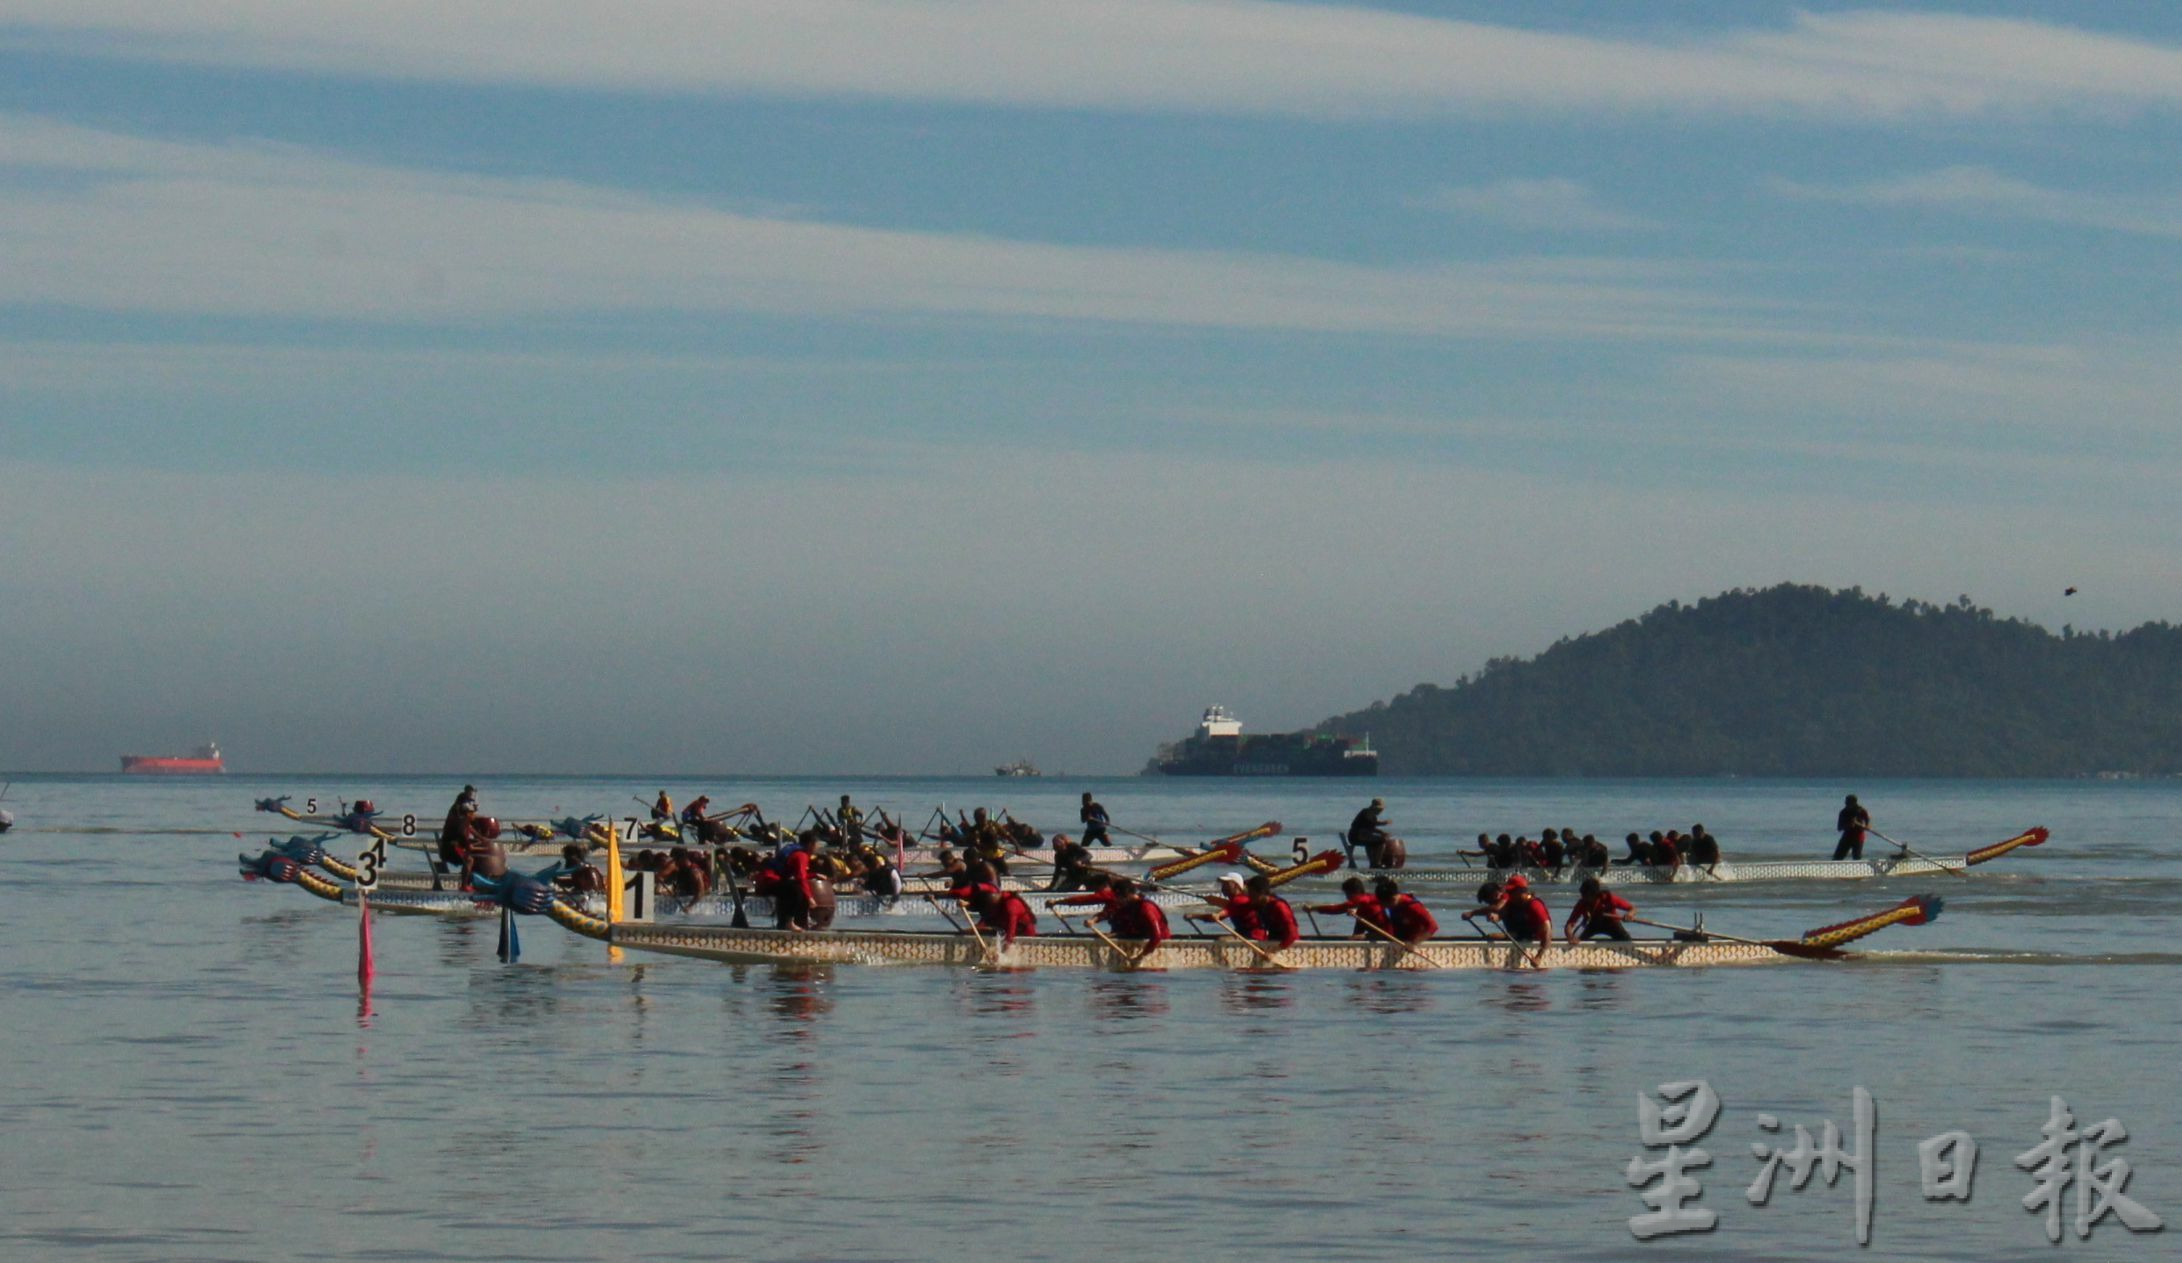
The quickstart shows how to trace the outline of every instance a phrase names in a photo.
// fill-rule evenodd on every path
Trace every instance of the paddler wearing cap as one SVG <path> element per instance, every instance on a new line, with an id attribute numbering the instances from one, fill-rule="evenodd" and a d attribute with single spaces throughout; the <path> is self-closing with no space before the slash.
<path id="1" fill-rule="evenodd" d="M 1528 879 L 1518 872 L 1502 881 L 1497 906 L 1491 911 L 1510 939 L 1519 943 L 1534 942 L 1542 949 L 1550 943 L 1553 929 L 1549 909 L 1532 891 Z"/>
<path id="2" fill-rule="evenodd" d="M 1631 937 L 1623 921 L 1636 910 L 1629 901 L 1603 885 L 1597 877 L 1586 877 L 1579 888 L 1580 896 L 1563 926 L 1566 940 L 1573 945 L 1578 941 L 1605 938 L 1628 942 Z"/>
<path id="3" fill-rule="evenodd" d="M 1215 919 L 1226 920 L 1239 935 L 1255 941 L 1264 941 L 1267 937 L 1266 928 L 1259 917 L 1256 906 L 1248 894 L 1244 875 L 1237 872 L 1225 872 L 1218 879 L 1218 893 L 1207 896 L 1207 900 L 1216 910 Z"/>

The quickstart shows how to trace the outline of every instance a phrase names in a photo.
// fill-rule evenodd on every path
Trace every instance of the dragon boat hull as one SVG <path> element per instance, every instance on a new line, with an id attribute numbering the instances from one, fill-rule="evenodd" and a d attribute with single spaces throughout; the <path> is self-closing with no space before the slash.
<path id="1" fill-rule="evenodd" d="M 1119 948 L 1095 936 L 1055 935 L 1019 938 L 1012 946 L 994 951 L 967 934 L 908 931 L 855 931 L 797 932 L 664 923 L 614 925 L 566 912 L 554 918 L 567 927 L 622 948 L 735 964 L 798 963 L 926 964 L 993 968 L 1084 968 L 1101 970 L 1432 969 L 1477 970 L 1598 969 L 1756 965 L 1805 959 L 1762 943 L 1649 940 L 1621 943 L 1552 944 L 1541 952 L 1503 942 L 1434 940 L 1412 949 L 1383 942 L 1309 938 L 1277 954 L 1280 965 L 1272 965 L 1242 941 L 1229 936 L 1172 938 L 1140 963 L 1133 958 L 1143 944 L 1121 940 Z"/>

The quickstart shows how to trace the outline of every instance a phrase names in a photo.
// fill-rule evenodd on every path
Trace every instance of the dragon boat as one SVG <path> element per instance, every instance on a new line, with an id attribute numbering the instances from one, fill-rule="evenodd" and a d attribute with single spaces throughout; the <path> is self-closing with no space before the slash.
<path id="1" fill-rule="evenodd" d="M 571 932 L 620 948 L 734 964 L 926 964 L 993 969 L 1082 968 L 1111 971 L 1210 969 L 1234 971 L 1301 970 L 1517 970 L 1735 966 L 1852 958 L 1843 946 L 1894 924 L 1920 925 L 1939 915 L 1941 900 L 1919 895 L 1882 911 L 1809 932 L 1794 940 L 1754 940 L 1699 934 L 1631 941 L 1554 942 L 1544 947 L 1501 940 L 1432 939 L 1416 944 L 1308 936 L 1278 953 L 1233 935 L 1180 935 L 1149 949 L 1140 941 L 1071 933 L 1020 937 L 1004 948 L 989 936 L 931 931 L 783 931 L 675 923 L 611 922 L 560 902 L 543 913 Z"/>
<path id="2" fill-rule="evenodd" d="M 1939 915 L 1940 899 L 1917 895 L 1882 911 L 1808 932 L 1796 939 L 1754 940 L 1687 930 L 1665 939 L 1517 945 L 1502 939 L 1434 939 L 1415 944 L 1311 936 L 1276 952 L 1233 935 L 1180 935 L 1154 947 L 1096 932 L 1021 937 L 1004 947 L 988 936 L 962 931 L 765 930 L 690 921 L 667 922 L 620 920 L 618 907 L 601 916 L 535 878 L 512 875 L 475 894 L 457 894 L 453 900 L 502 914 L 502 959 L 514 959 L 520 951 L 511 916 L 544 916 L 578 935 L 623 948 L 737 964 L 792 963 L 894 963 L 1006 968 L 1068 967 L 1112 970 L 1227 969 L 1610 969 L 1744 965 L 1847 958 L 1844 946 L 1894 924 L 1920 925 Z M 354 888 L 298 859 L 311 840 L 296 839 L 303 844 L 240 859 L 243 877 L 295 884 L 319 898 L 348 904 L 359 899 Z M 413 902 L 412 911 L 435 911 L 429 892 L 390 892 L 371 901 L 391 910 L 387 895 Z M 1301 871 L 1331 863 L 1333 852 L 1296 867 Z"/>
<path id="3" fill-rule="evenodd" d="M 503 885 L 549 883 L 554 869 L 533 875 L 512 874 L 500 880 L 479 877 L 475 891 L 451 889 L 447 877 L 418 871 L 378 872 L 369 900 L 376 909 L 399 915 L 430 915 L 459 918 L 490 916 L 505 902 Z M 280 840 L 258 857 L 237 856 L 243 878 L 298 885 L 321 898 L 356 905 L 360 900 L 358 867 L 326 849 L 334 834 Z M 897 896 L 841 891 L 824 882 L 825 901 L 830 917 L 858 918 L 938 913 L 940 907 L 956 910 L 944 897 L 946 886 L 917 882 Z M 732 918 L 739 907 L 745 917 L 769 918 L 774 912 L 772 900 L 756 894 L 716 894 L 693 898 L 653 893 L 651 904 L 675 916 L 695 920 Z M 1235 863 L 1244 855 L 1240 841 L 1227 840 L 1151 871 L 1160 876 L 1174 876 L 1215 863 Z M 1335 870 L 1341 861 L 1341 852 L 1328 850 L 1268 874 L 1274 887 Z M 1146 892 L 1146 897 L 1163 907 L 1178 909 L 1206 908 L 1205 892 L 1173 888 Z M 1019 890 L 1035 911 L 1052 914 L 1053 906 L 1076 892 L 1045 890 Z M 556 897 L 595 916 L 607 905 L 603 894 L 577 896 L 555 891 Z"/>
<path id="4" fill-rule="evenodd" d="M 2047 841 L 2051 831 L 2041 826 L 1966 853 L 1937 856 L 1904 853 L 1866 859 L 1822 860 L 1762 860 L 1724 861 L 1711 865 L 1612 865 L 1602 868 L 1571 865 L 1556 869 L 1525 865 L 1519 869 L 1532 883 L 1576 883 L 1595 875 L 1604 884 L 1697 884 L 1805 880 L 1862 880 L 1958 873 Z M 1358 870 L 1416 884 L 1478 882 L 1503 878 L 1511 871 L 1482 864 L 1468 867 L 1412 867 Z M 1254 867 L 1266 862 L 1252 855 L 1245 860 Z"/>

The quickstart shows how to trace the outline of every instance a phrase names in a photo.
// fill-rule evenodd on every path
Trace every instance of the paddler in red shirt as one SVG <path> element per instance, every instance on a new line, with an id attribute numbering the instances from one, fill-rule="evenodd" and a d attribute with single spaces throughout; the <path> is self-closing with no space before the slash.
<path id="1" fill-rule="evenodd" d="M 969 905 L 978 915 L 979 928 L 985 933 L 999 935 L 1002 948 L 1012 944 L 1018 936 L 1037 936 L 1035 913 L 1018 893 L 999 891 L 986 887 L 973 897 Z"/>
<path id="2" fill-rule="evenodd" d="M 1411 945 L 1419 944 L 1435 936 L 1440 928 L 1436 919 L 1420 900 L 1399 890 L 1398 884 L 1391 878 L 1379 878 L 1373 895 L 1385 911 L 1389 926 L 1394 936 Z"/>
<path id="3" fill-rule="evenodd" d="M 761 866 L 753 881 L 753 892 L 771 899 L 775 912 L 776 928 L 800 931 L 807 928 L 807 917 L 815 899 L 811 883 L 811 857 L 809 851 L 795 841 L 781 844 L 774 855 Z"/>
<path id="4" fill-rule="evenodd" d="M 1360 939 L 1371 937 L 1367 923 L 1391 934 L 1392 928 L 1386 917 L 1385 910 L 1376 897 L 1368 892 L 1362 878 L 1352 877 L 1342 883 L 1341 890 L 1345 897 L 1344 902 L 1327 905 L 1314 905 L 1309 908 L 1310 912 L 1334 915 L 1351 915 L 1356 919 L 1349 938 Z"/>
<path id="5" fill-rule="evenodd" d="M 1535 942 L 1541 950 L 1550 944 L 1552 933 L 1550 913 L 1545 904 L 1531 891 L 1527 879 L 1519 873 L 1507 878 L 1502 885 L 1500 903 L 1494 913 L 1511 940 L 1518 942 Z"/>
<path id="6" fill-rule="evenodd" d="M 1580 897 L 1564 925 L 1564 932 L 1568 942 L 1605 938 L 1628 942 L 1631 937 L 1623 921 L 1636 910 L 1630 902 L 1607 888 L 1595 877 L 1586 877 L 1580 887 Z"/>
<path id="7" fill-rule="evenodd" d="M 1289 948 L 1299 939 L 1300 933 L 1292 907 L 1274 893 L 1269 877 L 1264 874 L 1253 874 L 1245 884 L 1249 902 L 1263 931 L 1263 938 L 1278 950 Z"/>
<path id="8" fill-rule="evenodd" d="M 967 905 L 974 905 L 985 895 L 997 896 L 1001 891 L 990 867 L 980 861 L 972 861 L 965 866 L 963 871 L 948 891 L 947 896 Z"/>
<path id="9" fill-rule="evenodd" d="M 1138 961 L 1172 936 L 1163 911 L 1156 904 L 1145 898 L 1133 879 L 1123 878 L 1113 882 L 1114 901 L 1110 907 L 1093 917 L 1093 921 L 1106 920 L 1117 938 L 1144 940 L 1147 944 Z"/>
<path id="10" fill-rule="evenodd" d="M 1243 875 L 1236 873 L 1225 873 L 1219 879 L 1219 893 L 1207 897 L 1207 901 L 1216 909 L 1215 918 L 1227 920 L 1234 930 L 1244 938 L 1263 942 L 1268 936 L 1255 905 L 1248 896 Z"/>
<path id="11" fill-rule="evenodd" d="M 1099 909 L 1099 916 L 1111 909 L 1117 897 L 1113 889 L 1113 878 L 1105 872 L 1092 872 L 1087 879 L 1088 888 L 1081 893 L 1050 901 L 1047 907 L 1090 907 Z"/>

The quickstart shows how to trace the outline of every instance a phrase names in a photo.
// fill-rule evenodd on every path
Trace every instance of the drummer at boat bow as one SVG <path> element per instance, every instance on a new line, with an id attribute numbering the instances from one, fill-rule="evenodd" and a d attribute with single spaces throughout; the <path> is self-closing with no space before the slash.
<path id="1" fill-rule="evenodd" d="M 1384 817 L 1385 804 L 1383 798 L 1376 798 L 1356 814 L 1349 828 L 1347 839 L 1350 845 L 1364 848 L 1369 864 L 1380 868 L 1383 848 L 1389 837 L 1386 827 L 1389 822 Z"/>
<path id="2" fill-rule="evenodd" d="M 1629 901 L 1607 888 L 1595 877 L 1586 877 L 1580 887 L 1580 897 L 1563 926 L 1566 938 L 1572 945 L 1580 939 L 1586 940 L 1604 938 L 1627 941 L 1631 938 L 1624 921 L 1636 911 Z"/>
<path id="3" fill-rule="evenodd" d="M 443 860 L 449 863 L 460 863 L 462 850 L 470 841 L 470 824 L 478 807 L 474 787 L 466 785 L 447 811 L 440 834 L 440 853 Z"/>
<path id="4" fill-rule="evenodd" d="M 1871 825 L 1871 817 L 1855 795 L 1846 795 L 1845 804 L 1838 814 L 1836 827 L 1840 836 L 1832 857 L 1836 861 L 1850 858 L 1861 860 L 1867 832 Z"/>

